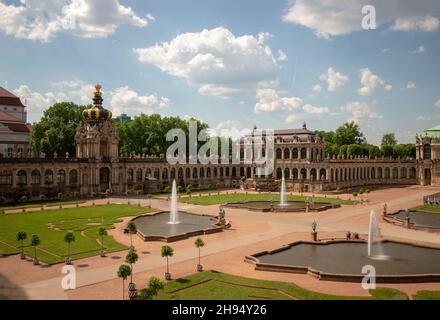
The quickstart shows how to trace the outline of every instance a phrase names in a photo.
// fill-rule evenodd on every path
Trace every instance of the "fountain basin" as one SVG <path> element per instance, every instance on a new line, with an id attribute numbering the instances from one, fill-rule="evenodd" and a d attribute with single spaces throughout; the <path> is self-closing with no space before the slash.
<path id="1" fill-rule="evenodd" d="M 409 215 L 410 219 L 411 227 L 412 229 L 421 230 L 431 231 L 436 232 L 440 232 L 440 213 L 435 213 L 419 211 L 410 211 Z M 388 222 L 393 223 L 399 225 L 404 225 L 406 219 L 407 213 L 403 210 L 402 210 L 395 213 L 387 215 L 383 218 Z"/>
<path id="2" fill-rule="evenodd" d="M 308 274 L 321 280 L 351 282 L 361 282 L 363 278 L 362 267 L 370 264 L 376 268 L 376 283 L 405 283 L 428 282 L 440 282 L 440 249 L 397 242 L 383 241 L 382 245 L 389 259 L 380 259 L 368 258 L 367 249 L 368 244 L 364 241 L 342 240 L 334 240 L 325 242 L 310 242 L 300 241 L 272 251 L 265 251 L 246 257 L 246 261 L 256 264 L 255 270 Z"/>
<path id="3" fill-rule="evenodd" d="M 135 223 L 137 230 L 137 234 L 145 241 L 157 241 L 172 242 L 189 238 L 195 236 L 214 233 L 224 231 L 220 226 L 216 225 L 217 219 L 211 216 L 205 215 L 200 215 L 179 211 L 179 224 L 169 224 L 170 218 L 170 211 L 163 211 L 150 215 L 146 215 L 137 217 L 131 220 Z"/>
<path id="4" fill-rule="evenodd" d="M 224 206 L 232 208 L 246 209 L 251 211 L 268 212 L 274 211 L 277 212 L 306 212 L 306 206 L 305 202 L 301 201 L 287 201 L 286 205 L 282 205 L 278 202 L 264 201 L 247 201 L 245 202 L 229 203 Z M 309 211 L 317 212 L 326 210 L 334 208 L 338 208 L 341 206 L 338 204 L 324 203 L 315 202 L 314 204 L 310 206 Z"/>

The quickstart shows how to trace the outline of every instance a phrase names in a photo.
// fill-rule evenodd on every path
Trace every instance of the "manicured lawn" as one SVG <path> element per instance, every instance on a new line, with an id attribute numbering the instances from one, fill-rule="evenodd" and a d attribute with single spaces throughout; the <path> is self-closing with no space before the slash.
<path id="1" fill-rule="evenodd" d="M 0 211 L 3 210 L 10 210 L 28 208 L 37 208 L 43 206 L 49 206 L 47 207 L 54 206 L 64 205 L 75 204 L 79 204 L 84 202 L 85 201 L 77 200 L 73 200 L 69 201 L 66 201 L 52 202 L 36 204 L 20 204 L 13 206 L 0 206 Z"/>
<path id="2" fill-rule="evenodd" d="M 210 196 L 203 196 L 199 197 L 198 195 L 190 197 L 187 197 L 182 198 L 178 201 L 190 204 L 201 205 L 209 205 L 231 203 L 249 201 L 279 201 L 280 197 L 278 193 L 274 193 L 250 194 L 239 193 L 235 194 L 220 194 L 222 195 L 213 194 Z M 314 197 L 314 202 L 329 203 L 335 203 L 339 204 L 352 205 L 357 203 L 357 201 L 349 200 L 345 200 L 334 198 Z M 308 197 L 307 196 L 289 195 L 286 197 L 290 201 L 306 201 Z"/>
<path id="3" fill-rule="evenodd" d="M 330 295 L 309 291 L 291 283 L 251 279 L 212 271 L 208 271 L 166 283 L 164 290 L 161 290 L 157 298 L 163 300 L 198 300 L 202 299 L 209 300 L 229 300 L 233 299 L 242 300 L 265 300 L 269 299 L 280 300 L 290 300 L 294 299 L 309 300 L 336 300 L 359 299 L 407 299 L 406 295 L 398 290 L 383 288 L 379 288 L 375 290 L 370 290 L 371 297 L 367 298 L 361 297 L 337 296 Z"/>
<path id="4" fill-rule="evenodd" d="M 29 237 L 24 243 L 26 247 L 24 252 L 28 255 L 33 256 L 34 249 L 29 246 L 31 234 L 37 234 L 40 238 L 42 244 L 38 247 L 37 254 L 41 261 L 49 264 L 53 264 L 63 262 L 67 253 L 67 245 L 64 241 L 64 236 L 67 231 L 72 231 L 76 237 L 76 241 L 71 246 L 72 258 L 77 259 L 99 254 L 100 246 L 97 240 L 101 238 L 97 234 L 100 227 L 111 229 L 120 218 L 128 216 L 134 216 L 154 210 L 135 206 L 125 205 L 106 205 L 53 210 L 13 214 L 7 215 L 0 215 L 0 254 L 12 254 L 20 252 L 20 245 L 16 240 L 16 235 L 18 231 L 25 231 Z M 118 251 L 127 248 L 123 245 L 118 243 L 110 236 L 104 236 L 104 242 L 107 252 Z"/>
<path id="5" fill-rule="evenodd" d="M 413 208 L 410 210 L 421 211 L 435 213 L 440 213 L 440 205 L 433 205 L 431 206 L 418 206 L 414 208 Z"/>
<path id="6" fill-rule="evenodd" d="M 423 291 L 419 291 L 414 295 L 413 296 L 414 300 L 440 300 L 440 291 L 431 291 L 421 290 Z"/>

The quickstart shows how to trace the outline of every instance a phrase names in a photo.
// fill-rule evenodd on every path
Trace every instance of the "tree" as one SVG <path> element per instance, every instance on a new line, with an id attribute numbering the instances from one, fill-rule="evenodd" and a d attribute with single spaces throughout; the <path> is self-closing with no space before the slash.
<path id="1" fill-rule="evenodd" d="M 27 233 L 24 231 L 19 231 L 17 234 L 17 241 L 20 241 L 21 243 L 21 259 L 23 259 L 25 258 L 24 249 L 24 243 L 23 243 L 27 238 Z"/>
<path id="2" fill-rule="evenodd" d="M 73 232 L 67 232 L 64 237 L 64 241 L 68 244 L 68 248 L 67 255 L 66 264 L 70 264 L 70 247 L 72 242 L 75 242 L 75 234 L 74 236 Z"/>
<path id="3" fill-rule="evenodd" d="M 167 245 L 166 245 L 161 248 L 161 255 L 162 257 L 166 257 L 167 263 L 167 270 L 166 274 L 169 274 L 169 257 L 172 257 L 174 253 L 174 249 L 171 247 Z"/>
<path id="4" fill-rule="evenodd" d="M 131 270 L 130 266 L 124 264 L 120 266 L 117 272 L 117 276 L 123 280 L 123 301 L 125 298 L 125 294 L 124 296 L 125 288 L 125 279 L 126 281 L 128 277 L 131 276 Z"/>
<path id="5" fill-rule="evenodd" d="M 71 102 L 61 102 L 53 105 L 44 111 L 42 119 L 33 125 L 30 140 L 31 145 L 34 151 L 38 152 L 42 152 L 51 157 L 55 152 L 59 155 L 64 157 L 65 153 L 68 152 L 70 156 L 75 156 L 75 141 L 74 139 L 77 127 L 83 123 L 82 115 L 82 111 L 88 107 L 77 105 Z"/>
<path id="6" fill-rule="evenodd" d="M 416 156 L 416 148 L 414 144 L 397 144 L 399 145 L 395 145 L 393 149 L 393 153 L 395 157 L 408 158 L 415 158 Z"/>
<path id="7" fill-rule="evenodd" d="M 133 283 L 132 279 L 133 271 L 133 264 L 135 264 L 136 263 L 138 259 L 138 255 L 134 250 L 130 250 L 127 255 L 124 261 L 130 265 L 131 276 L 130 283 Z"/>
<path id="8" fill-rule="evenodd" d="M 382 147 L 386 145 L 390 146 L 394 146 L 393 147 L 397 145 L 397 140 L 394 133 L 388 133 L 384 134 L 381 141 L 381 145 Z"/>
<path id="9" fill-rule="evenodd" d="M 140 293 L 139 299 L 142 300 L 151 300 L 157 295 L 160 290 L 164 289 L 164 284 L 159 278 L 155 277 L 151 277 L 149 280 L 147 288 L 141 290 Z"/>
<path id="10" fill-rule="evenodd" d="M 198 265 L 201 266 L 201 258 L 200 254 L 201 252 L 201 248 L 204 247 L 205 243 L 204 242 L 201 238 L 197 238 L 195 242 L 195 245 L 198 249 L 198 255 L 199 261 Z"/>
<path id="11" fill-rule="evenodd" d="M 132 251 L 134 248 L 132 239 L 132 235 L 136 233 L 137 232 L 137 228 L 134 222 L 133 221 L 129 221 L 127 224 L 127 229 L 130 235 L 130 239 L 131 245 L 130 247 Z"/>
<path id="12" fill-rule="evenodd" d="M 35 265 L 39 264 L 37 256 L 37 248 L 40 244 L 41 243 L 40 239 L 38 235 L 33 234 L 31 237 L 31 246 L 35 247 L 34 248 L 34 253 L 33 264 Z"/>
<path id="13" fill-rule="evenodd" d="M 358 156 L 362 156 L 364 151 L 362 146 L 357 144 L 350 144 L 347 149 L 347 156 L 354 156 L 352 157 Z"/>
<path id="14" fill-rule="evenodd" d="M 340 146 L 345 145 L 356 144 L 360 144 L 365 143 L 365 139 L 362 132 L 360 130 L 359 125 L 352 121 L 353 122 L 348 122 L 337 128 L 334 135 L 334 140 L 333 142 Z"/>
<path id="15" fill-rule="evenodd" d="M 383 145 L 385 146 L 382 146 L 381 150 L 384 157 L 393 157 L 394 154 L 394 150 L 392 146 L 388 145 Z"/>
<path id="16" fill-rule="evenodd" d="M 104 236 L 107 236 L 107 231 L 104 227 L 100 227 L 98 231 L 98 234 L 101 238 L 101 256 L 104 256 L 104 249 L 105 251 L 104 242 Z"/>

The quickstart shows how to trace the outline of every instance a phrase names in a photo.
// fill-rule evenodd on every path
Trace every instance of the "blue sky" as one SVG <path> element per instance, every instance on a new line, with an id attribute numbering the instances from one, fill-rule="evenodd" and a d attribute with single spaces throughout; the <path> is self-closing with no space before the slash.
<path id="1" fill-rule="evenodd" d="M 349 119 L 359 123 L 369 142 L 378 143 L 385 132 L 395 132 L 400 142 L 413 142 L 416 133 L 440 123 L 440 25 L 440 4 L 430 0 L 416 2 L 408 0 L 373 1 L 352 0 L 348 6 L 338 0 L 256 1 L 190 1 L 152 0 L 148 1 L 98 0 L 33 0 L 11 1 L 0 0 L 0 84 L 27 100 L 29 121 L 37 121 L 45 108 L 56 101 L 71 100 L 82 104 L 91 101 L 94 82 L 102 83 L 105 93 L 105 105 L 117 115 L 122 112 L 132 115 L 156 112 L 166 115 L 193 116 L 206 122 L 213 128 L 222 129 L 237 128 L 281 128 L 300 127 L 305 120 L 310 129 L 332 130 Z M 377 30 L 361 30 L 361 7 L 372 3 L 376 9 Z"/>

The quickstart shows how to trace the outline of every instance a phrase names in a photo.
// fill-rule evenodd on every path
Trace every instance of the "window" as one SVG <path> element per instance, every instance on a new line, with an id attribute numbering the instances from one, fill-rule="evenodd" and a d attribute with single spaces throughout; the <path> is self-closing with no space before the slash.
<path id="1" fill-rule="evenodd" d="M 61 169 L 62 170 L 58 170 L 57 179 L 58 184 L 65 184 L 65 179 L 66 173 L 65 175 L 65 170 Z"/>
<path id="2" fill-rule="evenodd" d="M 77 184 L 78 180 L 78 175 L 77 170 L 71 170 L 69 173 L 69 183 L 72 184 Z"/>
<path id="3" fill-rule="evenodd" d="M 295 147 L 292 151 L 292 158 L 294 159 L 298 159 L 298 149 L 296 148 Z"/>
<path id="4" fill-rule="evenodd" d="M 286 159 L 290 159 L 290 150 L 291 149 L 287 148 L 285 149 L 284 150 L 284 158 Z"/>
<path id="5" fill-rule="evenodd" d="M 281 148 L 278 148 L 276 152 L 276 158 L 278 159 L 282 159 L 282 152 Z"/>
<path id="6" fill-rule="evenodd" d="M 307 152 L 306 148 L 301 148 L 301 159 L 306 159 L 307 157 Z"/>
<path id="7" fill-rule="evenodd" d="M 46 185 L 50 185 L 53 184 L 53 171 L 49 169 L 48 168 L 45 172 L 44 180 Z"/>
<path id="8" fill-rule="evenodd" d="M 128 182 L 132 182 L 133 180 L 133 169 L 129 169 L 127 173 L 127 180 Z"/>
<path id="9" fill-rule="evenodd" d="M 17 184 L 20 185 L 26 185 L 27 183 L 27 172 L 24 170 L 20 170 L 19 172 L 18 170 L 17 177 Z"/>
<path id="10" fill-rule="evenodd" d="M 36 169 L 32 171 L 31 176 L 31 184 L 37 185 L 41 184 L 41 175 L 39 170 Z"/>
<path id="11" fill-rule="evenodd" d="M 431 160 L 431 146 L 428 144 L 423 146 L 423 159 L 426 160 Z"/>

